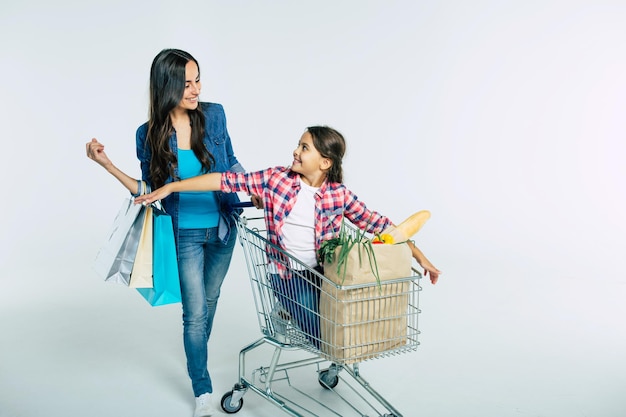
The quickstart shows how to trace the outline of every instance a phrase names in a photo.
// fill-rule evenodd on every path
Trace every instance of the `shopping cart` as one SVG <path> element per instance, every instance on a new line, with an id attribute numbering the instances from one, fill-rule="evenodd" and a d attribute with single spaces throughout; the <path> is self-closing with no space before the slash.
<path id="1" fill-rule="evenodd" d="M 343 286 L 336 284 L 317 271 L 308 267 L 267 240 L 263 218 L 235 214 L 239 240 L 243 248 L 262 337 L 243 348 L 239 355 L 239 381 L 221 398 L 221 407 L 228 414 L 238 413 L 243 406 L 243 395 L 250 389 L 292 416 L 368 416 L 401 417 L 400 413 L 360 375 L 359 362 L 414 351 L 418 348 L 418 328 L 420 273 L 414 268 L 410 277 L 362 285 Z M 312 299 L 301 296 L 298 286 L 286 289 L 280 287 L 286 270 L 293 282 L 305 282 L 316 296 Z M 262 358 L 263 365 L 249 371 L 246 361 L 253 353 Z M 238 207 L 251 206 L 241 202 Z M 356 233 L 356 229 L 350 227 L 351 233 Z"/>

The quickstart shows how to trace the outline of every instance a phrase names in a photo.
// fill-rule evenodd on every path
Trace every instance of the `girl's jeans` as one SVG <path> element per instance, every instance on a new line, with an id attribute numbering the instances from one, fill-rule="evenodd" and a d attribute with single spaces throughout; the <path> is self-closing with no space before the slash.
<path id="1" fill-rule="evenodd" d="M 320 326 L 319 311 L 320 285 L 319 278 L 312 274 L 305 271 L 292 271 L 289 279 L 284 279 L 278 274 L 271 274 L 270 277 L 275 296 L 301 330 L 306 334 L 308 339 L 318 348 L 320 344 Z M 320 268 L 317 272 L 322 272 Z"/>
<path id="2" fill-rule="evenodd" d="M 179 229 L 178 250 L 178 259 L 182 299 L 183 319 L 183 339 L 187 362 L 188 373 L 191 379 L 195 397 L 203 394 L 213 392 L 212 384 L 207 365 L 208 361 L 208 340 L 210 336 L 222 283 L 228 270 L 236 240 L 236 233 L 232 229 L 227 246 L 223 244 L 218 237 L 218 228 L 207 229 Z"/>

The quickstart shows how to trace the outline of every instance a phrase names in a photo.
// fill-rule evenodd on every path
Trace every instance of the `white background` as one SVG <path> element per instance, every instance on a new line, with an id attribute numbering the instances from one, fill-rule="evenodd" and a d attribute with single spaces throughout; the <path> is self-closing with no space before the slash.
<path id="1" fill-rule="evenodd" d="M 626 146 L 624 142 L 626 103 L 626 4 L 622 1 L 193 1 L 22 1 L 0 5 L 0 119 L 2 123 L 3 200 L 0 223 L 0 416 L 191 416 L 193 399 L 184 364 L 179 306 L 151 308 L 133 291 L 99 281 L 90 266 L 126 193 L 116 181 L 85 156 L 84 145 L 92 136 L 104 142 L 111 158 L 131 175 L 140 175 L 134 147 L 135 128 L 147 119 L 148 76 L 152 58 L 164 47 L 188 50 L 200 61 L 204 100 L 224 104 L 237 157 L 248 170 L 290 163 L 291 152 L 306 125 L 329 124 L 346 135 L 345 181 L 369 206 L 399 221 L 418 210 L 429 209 L 433 216 L 416 237 L 418 245 L 444 273 L 436 287 L 425 282 L 421 302 L 422 344 L 416 353 L 363 363 L 363 373 L 405 416 L 484 416 L 617 417 L 626 412 L 626 270 L 623 259 L 626 248 Z M 218 396 L 236 383 L 238 349 L 259 336 L 241 251 L 237 249 L 222 295 L 211 345 L 211 367 Z M 250 392 L 239 415 L 260 417 L 280 414 Z"/>

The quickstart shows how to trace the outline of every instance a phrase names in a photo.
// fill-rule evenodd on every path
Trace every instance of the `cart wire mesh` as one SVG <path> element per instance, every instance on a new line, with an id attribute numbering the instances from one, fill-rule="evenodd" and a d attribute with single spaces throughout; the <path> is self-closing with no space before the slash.
<path id="1" fill-rule="evenodd" d="M 360 362 L 379 357 L 399 354 L 415 350 L 419 344 L 418 336 L 419 296 L 419 273 L 411 277 L 347 286 L 335 283 L 316 270 L 312 269 L 268 241 L 261 230 L 248 228 L 246 219 L 238 219 L 239 237 L 243 246 L 253 291 L 259 324 L 262 333 L 281 342 L 317 353 L 336 363 Z"/>

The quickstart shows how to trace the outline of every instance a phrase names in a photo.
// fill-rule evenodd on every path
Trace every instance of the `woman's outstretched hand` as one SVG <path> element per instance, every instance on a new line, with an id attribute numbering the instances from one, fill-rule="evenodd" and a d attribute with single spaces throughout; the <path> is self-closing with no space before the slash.
<path id="1" fill-rule="evenodd" d="M 137 180 L 129 176 L 117 168 L 108 157 L 104 151 L 104 145 L 99 142 L 95 137 L 91 141 L 86 143 L 86 151 L 87 157 L 96 162 L 112 175 L 129 190 L 130 193 L 135 194 L 138 192 Z"/>
<path id="2" fill-rule="evenodd" d="M 91 141 L 86 143 L 86 151 L 87 157 L 91 159 L 99 164 L 105 168 L 112 165 L 112 164 L 108 157 L 104 151 L 104 145 L 99 142 L 95 137 Z"/>
<path id="3" fill-rule="evenodd" d="M 135 198 L 134 201 L 135 204 L 143 204 L 144 206 L 152 203 L 158 200 L 161 200 L 165 198 L 170 195 L 172 191 L 170 190 L 172 182 L 148 194 L 141 195 Z"/>

